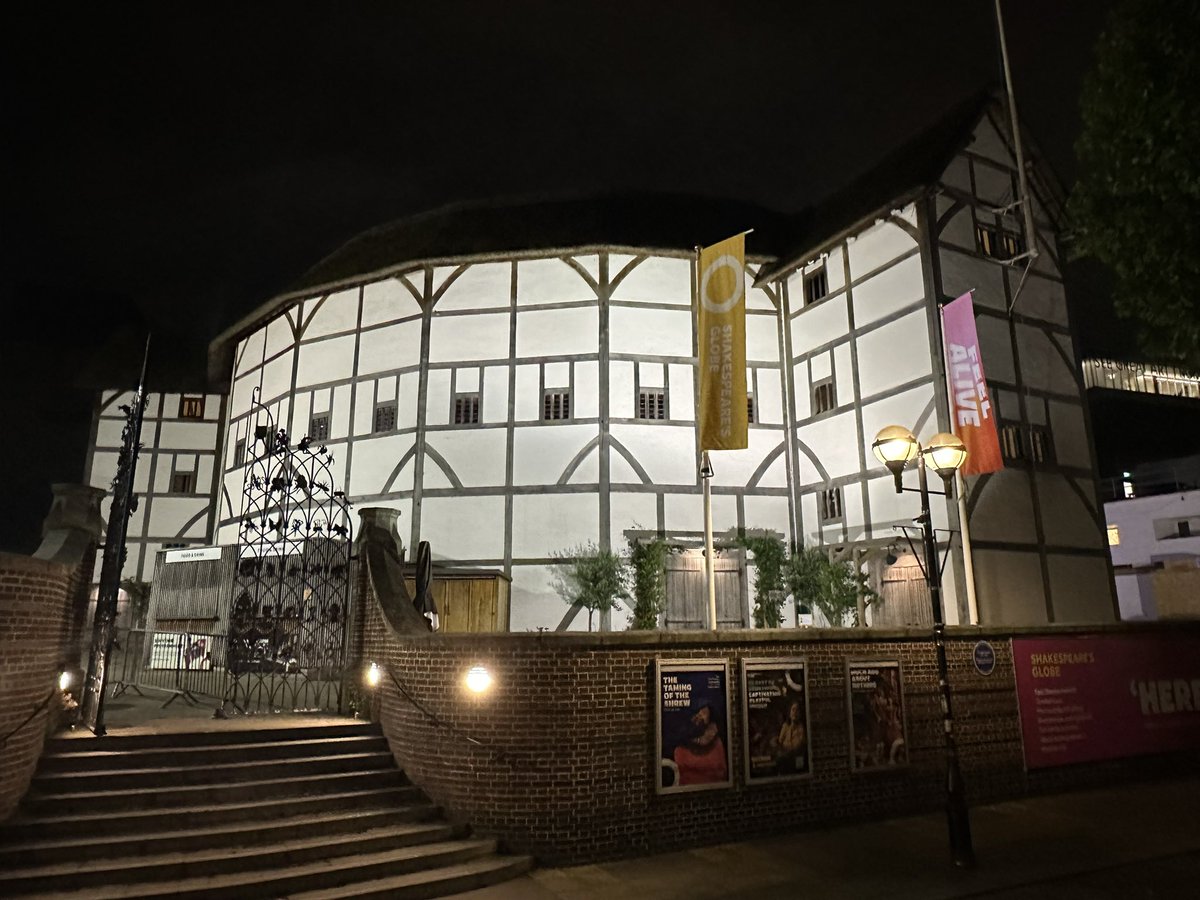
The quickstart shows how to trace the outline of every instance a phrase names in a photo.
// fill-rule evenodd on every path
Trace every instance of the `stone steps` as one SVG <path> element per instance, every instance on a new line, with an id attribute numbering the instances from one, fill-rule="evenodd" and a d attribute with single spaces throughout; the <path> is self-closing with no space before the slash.
<path id="1" fill-rule="evenodd" d="M 530 858 L 499 856 L 495 840 L 471 837 L 468 827 L 447 822 L 439 809 L 397 769 L 379 728 L 359 723 L 252 728 L 241 722 L 228 730 L 129 735 L 52 740 L 17 814 L 0 826 L 0 896 L 99 898 L 138 897 L 208 898 L 433 897 L 470 890 L 518 875 L 531 867 Z"/>

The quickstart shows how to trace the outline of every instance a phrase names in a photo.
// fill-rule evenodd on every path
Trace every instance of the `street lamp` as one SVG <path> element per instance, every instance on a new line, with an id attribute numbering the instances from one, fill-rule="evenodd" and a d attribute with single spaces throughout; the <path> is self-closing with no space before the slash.
<path id="1" fill-rule="evenodd" d="M 902 474 L 907 464 L 915 459 L 917 464 L 922 513 L 917 521 L 921 524 L 925 575 L 930 595 L 933 615 L 933 634 L 942 704 L 947 772 L 946 805 L 951 853 L 955 865 L 973 866 L 974 859 L 969 817 L 953 728 L 953 716 L 946 655 L 939 562 L 931 515 L 926 469 L 931 468 L 942 478 L 947 487 L 968 454 L 963 442 L 951 433 L 936 434 L 923 448 L 909 429 L 894 425 L 886 427 L 879 432 L 872 446 L 875 456 L 893 473 L 897 494 L 907 489 L 902 486 Z"/>

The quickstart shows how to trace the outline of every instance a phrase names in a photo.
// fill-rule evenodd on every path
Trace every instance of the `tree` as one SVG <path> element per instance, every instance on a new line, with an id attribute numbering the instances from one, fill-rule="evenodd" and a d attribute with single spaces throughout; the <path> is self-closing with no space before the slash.
<path id="1" fill-rule="evenodd" d="M 573 606 L 577 604 L 588 610 L 588 631 L 592 630 L 593 614 L 598 611 L 603 612 L 613 609 L 621 600 L 629 600 L 628 577 L 625 563 L 619 555 L 609 550 L 601 550 L 593 541 L 583 545 L 552 554 L 556 570 L 553 582 L 554 589 L 564 601 Z"/>
<path id="2" fill-rule="evenodd" d="M 737 543 L 752 553 L 755 566 L 755 602 L 753 614 L 756 627 L 777 628 L 781 623 L 781 611 L 786 598 L 783 588 L 783 569 L 788 556 L 782 539 L 772 532 L 743 532 L 736 537 Z"/>
<path id="3" fill-rule="evenodd" d="M 630 629 L 655 629 L 658 625 L 658 617 L 666 607 L 665 563 L 671 548 L 663 539 L 656 537 L 646 541 L 640 541 L 633 537 L 629 542 L 629 559 L 633 574 L 633 594 L 634 604 L 630 625 Z"/>
<path id="4" fill-rule="evenodd" d="M 806 601 L 819 610 L 830 625 L 836 627 L 846 624 L 847 619 L 857 625 L 857 599 L 861 590 L 868 603 L 879 600 L 880 596 L 867 585 L 867 575 L 848 561 L 835 562 L 831 560 L 824 550 L 816 547 L 800 548 L 788 559 L 784 574 L 788 589 L 798 602 Z"/>
<path id="5" fill-rule="evenodd" d="M 1082 129 L 1075 148 L 1080 174 L 1069 203 L 1074 254 L 1097 258 L 1115 275 L 1114 302 L 1118 316 L 1136 321 L 1142 350 L 1152 358 L 1200 369 L 1200 239 L 1200 30 L 1200 0 L 1118 0 L 1096 45 L 1094 67 L 1085 82 L 1081 99 Z"/>

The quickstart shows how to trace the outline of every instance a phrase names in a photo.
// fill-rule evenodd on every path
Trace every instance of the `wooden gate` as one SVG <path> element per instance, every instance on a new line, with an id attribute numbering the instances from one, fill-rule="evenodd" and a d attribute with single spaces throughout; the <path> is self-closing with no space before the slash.
<path id="1" fill-rule="evenodd" d="M 905 556 L 894 565 L 884 567 L 881 574 L 880 601 L 875 604 L 872 610 L 871 623 L 876 626 L 923 626 L 932 625 L 932 612 L 929 592 L 922 570 L 913 556 Z"/>
<path id="2" fill-rule="evenodd" d="M 708 629 L 708 613 L 705 564 L 704 553 L 698 549 L 669 554 L 666 564 L 666 584 L 667 604 L 664 627 L 668 629 Z M 736 549 L 718 549 L 714 560 L 718 629 L 746 628 L 748 617 L 744 575 L 744 552 Z"/>

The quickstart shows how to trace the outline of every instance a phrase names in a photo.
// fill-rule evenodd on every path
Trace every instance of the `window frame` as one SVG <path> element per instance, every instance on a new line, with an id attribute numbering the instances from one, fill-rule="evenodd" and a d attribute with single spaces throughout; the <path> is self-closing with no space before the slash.
<path id="1" fill-rule="evenodd" d="M 320 443 L 326 442 L 330 439 L 331 427 L 331 414 L 328 410 L 310 415 L 310 420 L 308 432 L 308 436 L 310 440 Z M 320 435 L 316 434 L 318 422 L 323 421 L 324 434 Z"/>
<path id="2" fill-rule="evenodd" d="M 173 471 L 171 475 L 171 480 L 169 493 L 180 495 L 192 495 L 196 493 L 197 485 L 197 473 L 194 469 L 190 471 Z M 186 489 L 182 489 L 177 486 L 179 479 L 185 479 Z"/>
<path id="3" fill-rule="evenodd" d="M 482 399 L 480 391 L 461 391 L 455 393 L 451 399 L 451 413 L 450 420 L 452 425 L 467 427 L 479 425 L 482 420 Z M 466 408 L 473 413 L 473 417 L 460 417 L 460 411 L 464 408 L 464 404 L 467 404 Z"/>
<path id="4" fill-rule="evenodd" d="M 665 421 L 669 419 L 668 405 L 669 401 L 667 388 L 645 387 L 639 387 L 636 402 L 635 418 L 641 421 Z M 656 410 L 658 415 L 647 414 Z M 655 402 L 648 402 L 652 397 Z"/>
<path id="5" fill-rule="evenodd" d="M 377 402 L 374 407 L 372 423 L 372 434 L 385 434 L 397 430 L 398 414 L 398 402 L 394 400 L 388 401 Z M 390 413 L 391 417 L 391 422 L 390 427 L 384 428 L 380 428 L 380 417 L 381 413 Z"/>
<path id="6" fill-rule="evenodd" d="M 829 289 L 828 274 L 825 264 L 821 263 L 818 267 L 804 274 L 802 283 L 803 297 L 803 305 L 806 307 L 817 303 L 828 297 L 830 293 Z M 820 285 L 821 291 L 820 295 L 813 296 L 813 285 Z"/>
<path id="7" fill-rule="evenodd" d="M 812 382 L 810 392 L 811 416 L 827 415 L 837 410 L 837 396 L 835 378 L 831 375 Z M 818 400 L 824 388 L 828 388 L 829 405 L 822 408 Z"/>
<path id="8" fill-rule="evenodd" d="M 573 419 L 572 388 L 543 388 L 540 420 L 544 422 L 553 421 L 569 421 Z M 555 397 L 561 401 L 556 410 L 553 404 Z M 555 411 L 560 412 L 562 415 L 550 415 Z"/>
<path id="9" fill-rule="evenodd" d="M 822 525 L 843 523 L 845 519 L 844 501 L 841 486 L 831 486 L 818 491 L 817 499 L 818 509 L 818 520 Z M 832 515 L 829 511 L 836 506 L 836 510 Z"/>
<path id="10" fill-rule="evenodd" d="M 177 418 L 193 420 L 203 420 L 205 411 L 205 395 L 193 395 L 181 394 L 179 404 Z M 194 406 L 196 411 L 193 413 L 187 411 Z"/>

